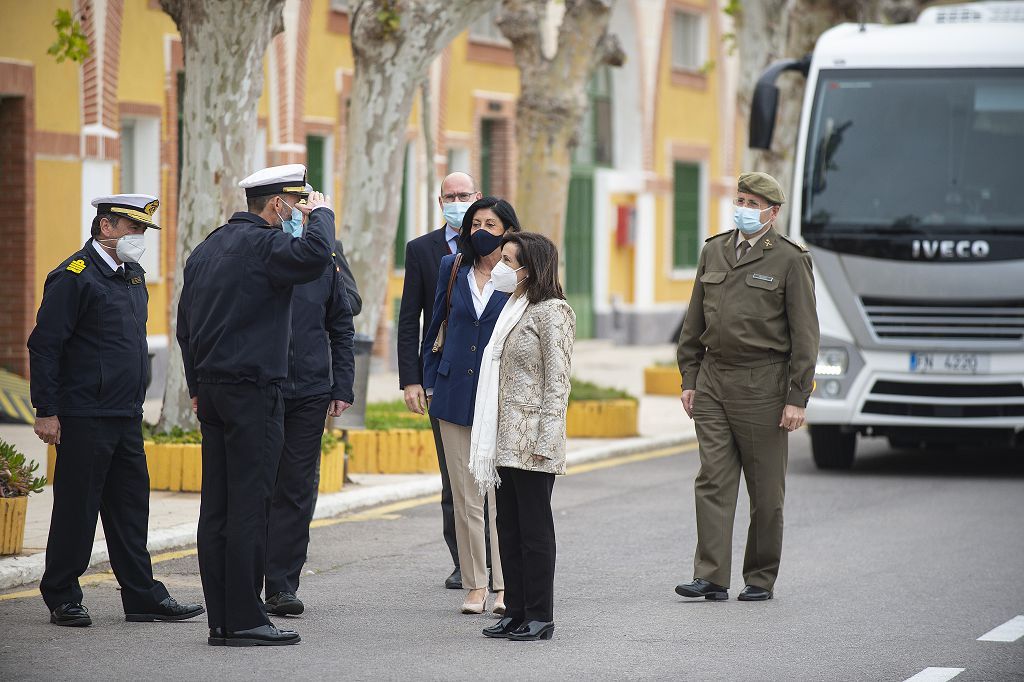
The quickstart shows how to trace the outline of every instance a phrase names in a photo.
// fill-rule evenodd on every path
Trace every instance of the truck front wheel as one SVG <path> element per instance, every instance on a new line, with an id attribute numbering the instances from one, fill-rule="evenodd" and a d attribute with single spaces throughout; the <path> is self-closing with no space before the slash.
<path id="1" fill-rule="evenodd" d="M 812 425 L 808 427 L 810 430 L 812 455 L 817 468 L 827 470 L 847 470 L 851 468 L 855 457 L 856 445 L 856 432 L 845 433 L 838 425 Z"/>

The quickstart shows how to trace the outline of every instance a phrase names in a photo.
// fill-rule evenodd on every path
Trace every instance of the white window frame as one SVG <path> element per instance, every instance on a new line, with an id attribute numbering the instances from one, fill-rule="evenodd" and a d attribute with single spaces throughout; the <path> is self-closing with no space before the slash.
<path id="1" fill-rule="evenodd" d="M 471 23 L 468 30 L 469 34 L 469 38 L 472 42 L 507 47 L 512 46 L 502 33 L 496 22 L 498 16 L 501 10 L 500 6 L 485 13 Z"/>
<path id="2" fill-rule="evenodd" d="M 160 197 L 161 191 L 161 177 L 160 138 L 161 122 L 158 116 L 123 116 L 121 127 L 121 141 L 124 146 L 126 136 L 130 136 L 131 142 L 125 146 L 131 148 L 132 157 L 131 177 L 126 177 L 122 169 L 119 192 L 145 194 Z M 144 234 L 145 251 L 139 263 L 146 272 L 147 282 L 159 282 L 163 280 L 161 231 L 147 229 Z M 159 208 L 153 216 L 154 221 L 159 225 L 162 212 Z"/>
<path id="3" fill-rule="evenodd" d="M 703 13 L 679 7 L 673 7 L 672 13 L 671 38 L 672 36 L 671 51 L 672 70 L 699 73 L 707 63 L 708 42 L 706 17 Z M 687 54 L 686 57 L 693 57 L 693 63 L 686 63 L 686 59 L 680 59 L 678 46 L 683 39 L 678 30 L 679 25 L 677 21 L 681 17 L 687 17 L 697 22 L 696 34 L 697 34 L 696 46 L 691 54 Z"/>

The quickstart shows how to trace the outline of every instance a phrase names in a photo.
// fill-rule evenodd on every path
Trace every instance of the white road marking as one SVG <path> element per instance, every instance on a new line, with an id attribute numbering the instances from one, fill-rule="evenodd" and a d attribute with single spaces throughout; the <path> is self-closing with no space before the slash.
<path id="1" fill-rule="evenodd" d="M 966 669 L 960 668 L 928 667 L 903 682 L 946 682 L 954 678 Z"/>
<path id="2" fill-rule="evenodd" d="M 977 641 L 1004 642 L 1014 642 L 1024 636 L 1024 616 L 1019 615 L 979 637 Z"/>

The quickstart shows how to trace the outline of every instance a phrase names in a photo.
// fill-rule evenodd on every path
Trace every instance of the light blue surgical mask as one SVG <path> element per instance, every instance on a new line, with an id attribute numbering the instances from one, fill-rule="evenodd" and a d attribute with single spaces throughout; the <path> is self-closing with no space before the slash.
<path id="1" fill-rule="evenodd" d="M 750 235 L 754 234 L 761 230 L 768 221 L 764 223 L 760 222 L 760 216 L 763 211 L 768 209 L 761 209 L 746 207 L 734 207 L 734 224 L 743 234 Z"/>
<path id="2" fill-rule="evenodd" d="M 446 203 L 442 205 L 444 217 L 448 225 L 457 230 L 461 228 L 466 212 L 473 202 L 456 202 Z"/>
<path id="3" fill-rule="evenodd" d="M 291 217 L 285 220 L 278 212 L 278 216 L 282 221 L 281 229 L 295 237 L 301 237 L 303 228 L 302 222 L 303 218 L 302 214 L 296 207 L 291 207 Z"/>

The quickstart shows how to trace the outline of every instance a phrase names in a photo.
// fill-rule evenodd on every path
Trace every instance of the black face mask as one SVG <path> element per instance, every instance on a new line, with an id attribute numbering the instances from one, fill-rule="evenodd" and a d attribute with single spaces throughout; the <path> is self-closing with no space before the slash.
<path id="1" fill-rule="evenodd" d="M 496 236 L 492 234 L 485 229 L 481 228 L 471 235 L 471 240 L 473 248 L 479 257 L 486 257 L 492 253 L 500 247 L 502 236 Z"/>

